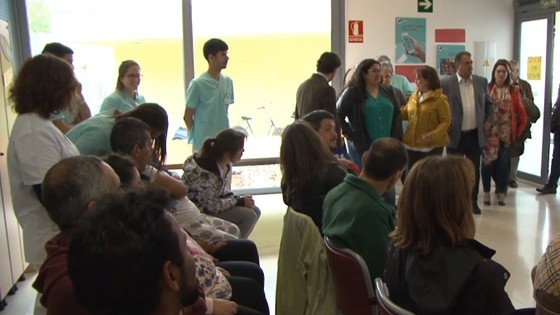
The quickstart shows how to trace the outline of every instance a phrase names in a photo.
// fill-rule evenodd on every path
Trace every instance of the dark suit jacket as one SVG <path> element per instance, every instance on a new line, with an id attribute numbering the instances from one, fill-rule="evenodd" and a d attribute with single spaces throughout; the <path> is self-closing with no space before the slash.
<path id="1" fill-rule="evenodd" d="M 321 109 L 330 112 L 335 118 L 337 134 L 338 134 L 338 139 L 337 143 L 340 148 L 341 144 L 341 140 L 340 125 L 337 118 L 336 103 L 336 93 L 333 87 L 329 85 L 328 81 L 324 77 L 319 74 L 315 73 L 308 79 L 301 84 L 297 90 L 295 118 L 300 119 L 310 112 Z"/>
<path id="2" fill-rule="evenodd" d="M 463 107 L 460 93 L 458 77 L 455 73 L 454 75 L 446 76 L 441 79 L 441 84 L 444 93 L 448 98 L 451 114 L 451 124 L 449 132 L 450 143 L 447 147 L 454 148 L 458 146 L 460 139 L 462 127 L 463 113 Z M 492 116 L 493 105 L 488 93 L 488 86 L 487 79 L 483 77 L 472 75 L 472 81 L 474 90 L 475 106 L 475 115 L 479 146 L 484 147 L 485 141 L 485 137 L 483 125 L 487 118 L 493 119 Z"/>

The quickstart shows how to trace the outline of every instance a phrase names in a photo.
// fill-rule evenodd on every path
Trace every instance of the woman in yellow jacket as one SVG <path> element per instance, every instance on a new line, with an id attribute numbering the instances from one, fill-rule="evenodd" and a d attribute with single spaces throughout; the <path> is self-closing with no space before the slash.
<path id="1" fill-rule="evenodd" d="M 450 111 L 447 96 L 443 94 L 441 87 L 439 78 L 435 69 L 429 66 L 422 66 L 416 69 L 415 78 L 417 89 L 415 93 L 411 95 L 406 105 L 400 108 L 401 120 L 408 120 L 408 128 L 403 136 L 403 143 L 407 149 L 409 158 L 408 169 L 410 170 L 417 161 L 429 155 L 441 155 L 445 146 L 449 143 L 448 130 L 451 122 Z"/>

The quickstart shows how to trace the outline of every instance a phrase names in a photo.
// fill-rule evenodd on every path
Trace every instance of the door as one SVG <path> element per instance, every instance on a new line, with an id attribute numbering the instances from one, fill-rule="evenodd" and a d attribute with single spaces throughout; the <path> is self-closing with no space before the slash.
<path id="1" fill-rule="evenodd" d="M 534 96 L 534 102 L 540 110 L 541 118 L 531 126 L 532 138 L 526 141 L 524 154 L 521 156 L 518 171 L 521 178 L 540 183 L 546 182 L 548 174 L 549 160 L 549 155 L 551 151 L 550 142 L 551 138 L 549 133 L 551 106 L 551 100 L 556 98 L 556 90 L 552 88 L 554 79 L 558 82 L 559 77 L 554 75 L 553 57 L 554 19 L 554 14 L 528 16 L 518 19 L 519 38 L 518 43 L 518 57 L 520 68 L 520 78 L 528 81 L 531 85 Z"/>

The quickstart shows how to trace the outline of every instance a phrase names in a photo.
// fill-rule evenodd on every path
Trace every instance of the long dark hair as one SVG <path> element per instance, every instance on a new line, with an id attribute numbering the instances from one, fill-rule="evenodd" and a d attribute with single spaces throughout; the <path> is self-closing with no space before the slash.
<path id="1" fill-rule="evenodd" d="M 233 156 L 237 151 L 243 147 L 246 137 L 244 133 L 234 129 L 230 128 L 222 131 L 214 138 L 209 138 L 205 140 L 201 149 L 197 155 L 201 158 L 209 158 L 215 161 L 222 159 L 225 155 Z"/>
<path id="2" fill-rule="evenodd" d="M 364 78 L 364 74 L 366 74 L 372 66 L 376 64 L 382 66 L 377 60 L 369 58 L 371 59 L 365 59 L 360 62 L 357 66 L 353 73 L 351 78 L 346 87 L 349 88 L 356 88 L 360 92 L 359 95 L 363 96 L 363 99 L 366 99 L 367 97 L 366 83 Z"/>
<path id="3" fill-rule="evenodd" d="M 510 91 L 513 91 L 514 87 L 512 83 L 511 76 L 511 66 L 509 62 L 505 59 L 501 59 L 497 60 L 492 70 L 492 76 L 491 80 L 488 85 L 490 87 L 494 86 L 496 83 L 494 74 L 498 66 L 504 66 L 508 72 L 507 75 L 504 85 L 510 89 Z"/>
<path id="4" fill-rule="evenodd" d="M 332 162 L 337 163 L 337 160 L 315 130 L 305 121 L 299 120 L 286 127 L 282 135 L 282 141 L 280 151 L 280 166 L 283 176 L 283 181 L 286 186 L 288 191 L 300 190 L 314 178 L 317 178 L 326 162 Z"/>

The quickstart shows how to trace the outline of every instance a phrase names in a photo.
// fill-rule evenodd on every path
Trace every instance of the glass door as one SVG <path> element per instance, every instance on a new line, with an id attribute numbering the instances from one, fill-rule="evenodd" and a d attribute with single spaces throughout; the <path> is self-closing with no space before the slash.
<path id="1" fill-rule="evenodd" d="M 526 140 L 524 153 L 521 157 L 518 170 L 521 178 L 541 183 L 546 181 L 548 172 L 550 135 L 549 131 L 552 93 L 552 80 L 554 71 L 551 65 L 552 60 L 553 20 L 552 16 L 525 18 L 519 22 L 519 52 L 520 78 L 528 81 L 531 85 L 534 96 L 534 102 L 540 110 L 541 118 L 531 126 L 532 138 Z"/>

